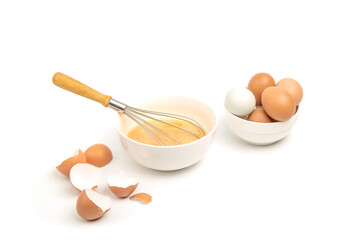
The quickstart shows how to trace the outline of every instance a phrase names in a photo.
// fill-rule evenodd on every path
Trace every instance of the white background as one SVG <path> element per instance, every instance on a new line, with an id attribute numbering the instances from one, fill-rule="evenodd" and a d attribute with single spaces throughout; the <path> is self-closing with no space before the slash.
<path id="1" fill-rule="evenodd" d="M 359 91 L 360 41 L 359 29 L 360 17 L 357 1 L 199 1 L 195 0 L 165 1 L 35 1 L 1 1 L 0 5 L 1 153 L 1 217 L 3 221 L 1 234 L 9 239 L 30 237 L 38 239 L 169 239 L 318 239 L 360 239 Z M 121 146 L 116 128 L 116 113 L 98 104 L 55 87 L 50 80 L 56 71 L 61 71 L 115 98 L 130 104 L 137 99 L 157 95 L 184 95 L 199 99 L 210 105 L 218 115 L 219 123 L 215 142 L 204 160 L 189 168 L 173 172 L 160 172 L 144 168 L 131 160 Z M 236 86 L 246 86 L 251 76 L 259 72 L 268 72 L 277 80 L 286 77 L 297 79 L 303 86 L 304 96 L 298 121 L 288 137 L 273 145 L 261 147 L 246 144 L 229 131 L 223 117 L 223 100 L 227 91 Z M 114 152 L 114 160 L 103 169 L 104 175 L 123 170 L 140 179 L 138 190 L 153 195 L 153 202 L 147 205 L 125 199 L 117 199 L 103 186 L 98 190 L 112 198 L 114 207 L 101 219 L 91 222 L 83 221 L 75 212 L 77 193 L 55 167 L 79 147 L 84 150 L 94 143 L 106 143 Z"/>

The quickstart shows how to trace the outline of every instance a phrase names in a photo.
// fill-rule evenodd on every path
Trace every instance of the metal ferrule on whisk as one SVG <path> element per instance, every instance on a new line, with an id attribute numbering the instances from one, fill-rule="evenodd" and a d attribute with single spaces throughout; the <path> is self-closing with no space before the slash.
<path id="1" fill-rule="evenodd" d="M 125 113 L 124 112 L 127 107 L 127 105 L 123 103 L 112 98 L 109 102 L 108 108 L 109 107 L 121 113 Z"/>

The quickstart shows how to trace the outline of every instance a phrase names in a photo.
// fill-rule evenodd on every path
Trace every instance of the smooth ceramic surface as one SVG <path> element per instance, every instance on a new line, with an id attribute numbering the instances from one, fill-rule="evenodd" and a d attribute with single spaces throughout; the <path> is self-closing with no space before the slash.
<path id="1" fill-rule="evenodd" d="M 251 144 L 258 145 L 266 145 L 271 144 L 282 139 L 287 136 L 292 128 L 296 122 L 299 114 L 299 109 L 292 118 L 288 120 L 283 122 L 265 123 L 260 123 L 249 121 L 245 119 L 235 116 L 225 109 L 225 115 L 228 125 L 232 131 L 239 137 L 243 140 Z"/>
<path id="2" fill-rule="evenodd" d="M 125 135 L 136 125 L 131 119 L 124 115 L 119 116 L 118 124 L 118 128 L 120 135 L 121 142 L 123 147 L 132 159 L 141 165 L 152 169 L 164 171 L 169 171 L 181 169 L 192 165 L 205 158 L 205 156 L 214 139 L 217 123 L 217 119 L 215 114 L 212 109 L 200 101 L 185 97 L 159 97 L 151 99 L 147 99 L 145 104 L 141 103 L 133 106 L 145 109 L 168 112 L 184 115 L 194 119 L 200 123 L 204 128 L 207 134 L 202 138 L 193 142 L 186 144 L 174 146 L 154 146 L 145 144 L 132 140 Z"/>

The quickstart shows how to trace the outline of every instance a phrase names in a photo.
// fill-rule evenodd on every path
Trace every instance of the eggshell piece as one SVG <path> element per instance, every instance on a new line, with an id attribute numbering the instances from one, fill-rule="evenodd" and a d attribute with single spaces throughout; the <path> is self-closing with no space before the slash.
<path id="1" fill-rule="evenodd" d="M 95 190 L 89 189 L 84 189 L 80 194 L 78 197 L 76 204 L 76 208 L 78 215 L 84 219 L 89 220 L 95 220 L 102 217 L 103 216 L 111 209 L 111 199 L 108 197 L 94 191 Z"/>
<path id="2" fill-rule="evenodd" d="M 72 185 L 75 189 L 79 191 L 83 191 L 85 189 L 96 189 L 101 182 L 101 169 L 92 165 L 85 163 L 78 163 L 71 168 L 70 173 L 70 180 Z"/>
<path id="3" fill-rule="evenodd" d="M 91 146 L 85 151 L 85 155 L 88 163 L 98 167 L 102 167 L 110 163 L 113 158 L 112 152 L 111 152 L 110 148 L 103 144 L 96 144 Z"/>
<path id="4" fill-rule="evenodd" d="M 68 177 L 69 177 L 70 171 L 73 166 L 78 163 L 86 163 L 86 159 L 85 155 L 81 149 L 78 149 L 72 156 L 62 162 L 60 165 L 55 168 L 64 175 Z"/>
<path id="5" fill-rule="evenodd" d="M 247 120 L 255 122 L 264 123 L 269 123 L 273 122 L 273 121 L 264 110 L 262 106 L 259 106 L 250 114 Z"/>
<path id="6" fill-rule="evenodd" d="M 275 86 L 275 81 L 271 75 L 267 73 L 257 73 L 251 78 L 248 84 L 248 89 L 254 94 L 256 101 L 256 105 L 261 106 L 262 104 L 261 96 L 263 91 L 268 87 L 273 86 Z"/>
<path id="7" fill-rule="evenodd" d="M 137 187 L 139 182 L 136 178 L 128 176 L 125 172 L 120 172 L 120 173 L 112 175 L 108 177 L 108 184 L 109 188 L 113 194 L 119 197 L 123 198 L 127 197 L 134 192 Z"/>
<path id="8" fill-rule="evenodd" d="M 292 96 L 285 89 L 278 87 L 268 87 L 263 91 L 262 96 L 262 103 L 264 111 L 273 119 L 277 120 L 278 121 L 285 121 L 289 119 L 294 115 L 296 107 L 295 102 Z"/>
<path id="9" fill-rule="evenodd" d="M 230 90 L 227 94 L 225 98 L 225 106 L 228 111 L 237 116 L 241 117 L 245 117 L 253 111 L 255 107 L 256 103 L 255 97 L 251 91 L 245 88 L 241 87 L 237 88 L 234 88 Z"/>
<path id="10" fill-rule="evenodd" d="M 276 86 L 284 89 L 290 93 L 290 94 L 294 99 L 296 105 L 299 105 L 303 97 L 303 90 L 300 84 L 295 80 L 291 78 L 284 78 L 277 82 Z"/>
<path id="11" fill-rule="evenodd" d="M 129 198 L 132 199 L 139 199 L 142 203 L 147 204 L 151 202 L 152 200 L 152 199 L 151 195 L 150 195 L 146 193 L 138 193 L 133 195 Z"/>

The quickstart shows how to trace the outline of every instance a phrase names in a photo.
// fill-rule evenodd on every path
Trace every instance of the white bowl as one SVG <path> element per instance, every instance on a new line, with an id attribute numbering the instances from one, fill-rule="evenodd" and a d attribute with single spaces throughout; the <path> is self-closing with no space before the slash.
<path id="1" fill-rule="evenodd" d="M 144 144 L 133 140 L 127 137 L 128 132 L 137 124 L 125 115 L 120 115 L 118 123 L 118 128 L 122 145 L 131 158 L 141 165 L 152 169 L 166 171 L 178 170 L 192 165 L 204 158 L 213 141 L 217 124 L 217 118 L 212 109 L 202 102 L 186 97 L 178 97 L 159 97 L 146 100 L 146 103 L 135 105 L 133 106 L 136 107 L 151 110 L 180 114 L 192 118 L 200 123 L 208 134 L 200 139 L 190 143 L 173 146 L 156 146 Z"/>
<path id="2" fill-rule="evenodd" d="M 225 115 L 228 125 L 232 131 L 239 137 L 243 140 L 251 144 L 258 145 L 266 145 L 271 144 L 282 139 L 288 135 L 291 129 L 297 121 L 299 113 L 299 109 L 291 119 L 282 122 L 264 123 L 253 122 L 236 116 L 231 113 L 225 108 Z"/>

